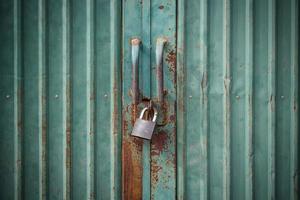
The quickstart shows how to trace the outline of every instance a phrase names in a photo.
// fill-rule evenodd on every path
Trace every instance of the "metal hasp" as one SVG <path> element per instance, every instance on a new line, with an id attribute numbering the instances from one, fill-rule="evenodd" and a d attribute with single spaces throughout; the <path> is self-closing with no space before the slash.
<path id="1" fill-rule="evenodd" d="M 141 43 L 140 39 L 136 38 L 135 38 L 131 40 L 132 50 L 132 98 L 133 104 L 137 104 L 139 96 L 138 77 L 139 71 L 138 67 L 139 55 L 139 51 L 140 43 Z"/>
<path id="2" fill-rule="evenodd" d="M 150 140 L 152 137 L 156 123 L 157 116 L 158 112 L 157 112 L 156 108 L 152 107 L 153 111 L 153 116 L 152 120 L 149 120 L 143 119 L 146 111 L 150 109 L 151 108 L 147 107 L 142 110 L 140 115 L 138 119 L 136 121 L 131 135 L 134 136 Z"/>
<path id="3" fill-rule="evenodd" d="M 158 102 L 162 102 L 163 100 L 163 65 L 163 50 L 164 46 L 167 41 L 168 40 L 164 37 L 160 37 L 157 39 L 156 46 L 156 57 L 157 75 L 157 86 L 158 98 Z"/>

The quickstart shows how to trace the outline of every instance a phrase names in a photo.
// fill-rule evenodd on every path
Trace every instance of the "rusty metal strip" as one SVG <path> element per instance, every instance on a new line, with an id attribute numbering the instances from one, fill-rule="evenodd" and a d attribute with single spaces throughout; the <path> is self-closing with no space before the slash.
<path id="1" fill-rule="evenodd" d="M 123 132 L 122 155 L 122 162 L 123 184 L 123 188 L 122 199 L 126 200 L 128 199 L 137 200 L 142 199 L 142 165 L 141 161 L 142 143 L 143 145 L 142 139 L 136 138 L 128 138 L 131 136 L 128 136 L 130 130 L 127 129 L 128 125 L 127 121 L 123 119 Z M 128 117 L 128 113 L 123 113 L 123 117 L 126 116 Z M 126 134 L 127 136 L 124 135 Z"/>
<path id="2" fill-rule="evenodd" d="M 298 144 L 299 146 L 298 117 L 298 104 L 299 98 L 298 100 L 299 90 L 299 76 L 298 78 L 299 70 L 299 59 L 298 55 L 299 41 L 299 37 L 298 33 L 299 29 L 299 1 L 293 0 L 291 2 L 291 49 L 291 87 L 290 110 L 291 114 L 290 147 L 291 156 L 290 175 L 290 199 L 298 199 L 299 197 L 299 156 L 299 149 Z"/>
<path id="3" fill-rule="evenodd" d="M 268 199 L 270 200 L 275 198 L 275 125 L 276 121 L 275 114 L 275 91 L 276 91 L 275 87 L 276 83 L 275 81 L 276 74 L 275 49 L 276 45 L 275 42 L 276 38 L 275 15 L 276 15 L 275 10 L 275 0 L 268 0 L 268 72 L 269 70 L 268 77 L 268 95 L 269 99 L 268 118 Z"/>
<path id="4" fill-rule="evenodd" d="M 70 91 L 70 37 L 70 4 L 69 0 L 63 0 L 62 10 L 63 12 L 63 23 L 62 27 L 63 39 L 62 44 L 63 60 L 62 58 L 63 64 L 63 92 L 62 96 L 63 102 L 63 111 L 62 109 L 63 117 L 63 135 L 64 133 L 63 142 L 63 147 L 64 151 L 63 156 L 63 161 L 64 165 L 63 170 L 63 198 L 66 200 L 70 200 L 70 185 L 71 179 L 70 181 L 71 169 L 71 127 L 70 112 L 71 104 L 70 100 L 71 96 Z"/>
<path id="5" fill-rule="evenodd" d="M 246 180 L 245 185 L 245 199 L 249 200 L 253 200 L 253 178 L 254 174 L 253 167 L 253 153 L 254 155 L 253 148 L 253 0 L 246 0 L 246 34 L 245 38 L 246 42 L 245 47 L 246 76 L 245 74 L 246 79 L 245 82 L 246 86 L 245 90 L 246 94 L 245 113 L 245 147 L 246 145 L 245 154 L 245 176 Z"/>
<path id="6" fill-rule="evenodd" d="M 122 140 L 122 199 L 127 200 L 138 200 L 142 199 L 142 191 L 143 187 L 142 182 L 142 146 L 143 142 L 142 139 L 136 138 L 131 137 L 130 134 L 135 120 L 137 116 L 138 111 L 137 105 L 133 103 L 129 93 L 131 88 L 132 67 L 131 64 L 131 46 L 130 42 L 132 38 L 140 37 L 142 32 L 141 27 L 142 14 L 141 10 L 143 5 L 141 1 L 122 1 L 123 9 L 123 24 L 122 28 L 123 28 L 122 67 L 122 79 L 123 83 L 122 88 Z"/>

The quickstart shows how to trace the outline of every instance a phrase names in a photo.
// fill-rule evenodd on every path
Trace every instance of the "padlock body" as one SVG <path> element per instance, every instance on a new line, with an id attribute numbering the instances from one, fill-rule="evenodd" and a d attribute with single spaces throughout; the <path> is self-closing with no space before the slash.
<path id="1" fill-rule="evenodd" d="M 154 131 L 155 126 L 155 122 L 151 121 L 149 121 L 138 118 L 135 123 L 133 129 L 132 134 L 130 135 L 134 136 L 139 137 L 141 138 L 150 140 Z"/>

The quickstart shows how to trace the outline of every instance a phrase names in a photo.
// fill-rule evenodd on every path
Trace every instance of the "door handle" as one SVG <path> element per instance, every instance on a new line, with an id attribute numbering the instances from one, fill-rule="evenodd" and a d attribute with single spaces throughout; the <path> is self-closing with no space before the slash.
<path id="1" fill-rule="evenodd" d="M 138 65 L 139 63 L 139 57 L 140 41 L 141 43 L 140 39 L 136 38 L 134 38 L 131 40 L 132 50 L 132 71 L 132 100 L 134 105 L 136 105 L 138 103 L 139 97 L 139 82 L 138 84 L 139 75 L 138 77 L 139 71 Z"/>
<path id="2" fill-rule="evenodd" d="M 156 74 L 157 78 L 157 88 L 158 98 L 158 102 L 161 103 L 163 102 L 163 97 L 164 95 L 163 86 L 164 88 L 163 83 L 164 82 L 163 75 L 163 50 L 164 46 L 167 41 L 168 40 L 164 37 L 160 37 L 157 39 L 156 46 L 156 64 L 157 70 Z"/>

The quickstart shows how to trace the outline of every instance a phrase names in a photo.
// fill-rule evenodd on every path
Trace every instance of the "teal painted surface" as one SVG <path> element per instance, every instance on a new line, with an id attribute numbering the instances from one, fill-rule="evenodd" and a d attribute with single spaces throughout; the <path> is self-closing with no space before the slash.
<path id="1" fill-rule="evenodd" d="M 0 0 L 0 119 L 0 199 L 181 199 L 299 199 L 299 120 L 298 116 L 299 102 L 299 0 L 180 0 L 176 1 L 160 0 L 145 1 L 135 0 L 118 1 L 70 0 L 18 0 L 8 1 Z M 142 106 L 146 105 L 151 96 L 160 111 L 159 123 L 167 121 L 167 125 L 159 125 L 151 142 L 131 138 L 132 123 Z M 131 48 L 130 41 L 135 36 L 142 40 L 139 65 L 140 105 L 131 105 Z M 168 42 L 164 49 L 164 87 L 166 91 L 165 102 L 161 108 L 157 101 L 155 51 L 156 39 L 161 36 L 168 37 Z"/>
<path id="2" fill-rule="evenodd" d="M 17 0 L 13 1 L 1 1 L 0 6 L 1 11 L 0 16 L 1 31 L 0 35 L 1 89 L 1 114 L 0 121 L 1 129 L 0 194 L 0 199 L 120 199 L 121 193 L 121 173 L 120 116 L 120 94 L 116 91 L 120 90 L 120 42 L 121 4 L 117 1 L 71 1 L 67 0 L 53 1 L 34 0 L 26 1 Z"/>
<path id="3" fill-rule="evenodd" d="M 299 42 L 299 2 L 295 0 L 284 1 L 276 0 L 242 0 L 210 1 L 202 0 L 184 1 L 178 0 L 178 15 L 177 92 L 177 198 L 182 199 L 299 199 L 299 142 L 298 119 L 299 92 L 298 88 L 299 80 L 298 76 Z"/>
<path id="4" fill-rule="evenodd" d="M 151 0 L 151 27 L 152 59 L 151 66 L 154 68 L 156 64 L 155 61 L 155 51 L 156 41 L 158 37 L 166 37 L 168 40 L 164 47 L 163 56 L 163 87 L 165 91 L 164 100 L 160 113 L 160 120 L 157 120 L 159 124 L 166 122 L 166 125 L 158 126 L 156 130 L 157 131 L 152 140 L 151 145 L 151 199 L 157 199 L 161 200 L 168 199 L 176 199 L 176 126 L 175 128 L 176 120 L 176 115 L 175 111 L 176 101 L 176 1 Z M 156 70 L 152 70 L 152 91 L 153 97 L 158 97 Z"/>
<path id="5" fill-rule="evenodd" d="M 176 199 L 176 134 L 175 123 L 176 117 L 175 113 L 176 97 L 176 78 L 175 74 L 176 64 L 176 1 L 149 1 L 129 0 L 123 2 L 123 68 L 122 72 L 123 80 L 123 148 L 123 199 Z M 138 138 L 132 138 L 130 135 L 135 118 L 137 117 L 142 107 L 149 103 L 149 98 L 153 100 L 154 104 L 159 110 L 158 124 L 168 123 L 157 127 L 151 142 L 142 140 Z M 141 40 L 139 66 L 139 88 L 140 96 L 137 106 L 132 103 L 131 89 L 132 77 L 131 48 L 130 40 L 137 37 Z M 164 72 L 164 89 L 167 91 L 161 106 L 158 101 L 155 55 L 156 40 L 160 37 L 166 37 L 168 41 L 164 49 L 163 64 Z"/>

